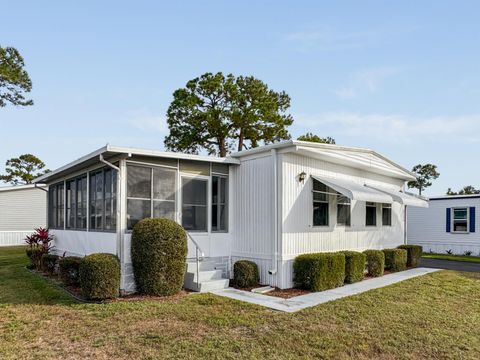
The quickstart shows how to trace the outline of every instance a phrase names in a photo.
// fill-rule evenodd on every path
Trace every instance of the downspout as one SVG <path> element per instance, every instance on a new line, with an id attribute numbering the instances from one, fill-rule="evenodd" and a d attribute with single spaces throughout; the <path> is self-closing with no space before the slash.
<path id="1" fill-rule="evenodd" d="M 116 250 L 116 254 L 122 263 L 123 255 L 121 249 L 121 224 L 120 217 L 121 205 L 122 203 L 120 197 L 121 195 L 120 186 L 119 186 L 122 182 L 122 176 L 120 168 L 107 161 L 103 158 L 103 154 L 99 154 L 99 161 L 105 164 L 112 169 L 116 170 L 117 174 L 117 191 L 116 222 L 117 243 Z"/>
<path id="2" fill-rule="evenodd" d="M 404 245 L 407 245 L 408 241 L 407 236 L 407 228 L 408 224 L 407 219 L 407 205 L 405 205 L 404 208 Z"/>
<path id="3" fill-rule="evenodd" d="M 273 243 L 274 247 L 273 258 L 273 268 L 267 272 L 271 275 L 275 275 L 277 273 L 278 251 L 278 174 L 277 153 L 277 149 L 272 149 L 271 151 L 273 159 L 273 191 L 274 199 L 273 203 L 274 223 L 274 232 Z"/>

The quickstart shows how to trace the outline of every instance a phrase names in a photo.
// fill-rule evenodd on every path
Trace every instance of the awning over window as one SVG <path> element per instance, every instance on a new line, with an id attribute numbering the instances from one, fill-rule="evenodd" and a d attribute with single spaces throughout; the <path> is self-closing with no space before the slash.
<path id="1" fill-rule="evenodd" d="M 421 207 L 428 208 L 429 206 L 427 201 L 412 195 L 407 194 L 403 192 L 391 190 L 392 189 L 386 189 L 378 187 L 374 187 L 367 185 L 370 188 L 391 195 L 394 201 L 405 205 L 417 207 Z"/>
<path id="2" fill-rule="evenodd" d="M 384 192 L 378 191 L 369 187 L 354 182 L 349 180 L 343 179 L 337 179 L 313 175 L 311 177 L 345 196 L 353 200 L 357 200 L 361 201 L 381 203 L 392 203 L 394 200 L 392 196 Z"/>

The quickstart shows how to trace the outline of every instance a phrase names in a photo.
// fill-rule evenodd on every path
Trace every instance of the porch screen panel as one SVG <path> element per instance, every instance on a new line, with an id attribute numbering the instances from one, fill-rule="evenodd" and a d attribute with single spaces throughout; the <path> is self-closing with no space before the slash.
<path id="1" fill-rule="evenodd" d="M 56 207 L 57 209 L 56 202 L 56 186 L 50 186 L 49 189 L 48 195 L 49 199 L 48 210 L 48 223 L 50 228 L 56 228 L 56 223 L 57 225 L 56 218 Z"/>
<path id="2" fill-rule="evenodd" d="M 137 222 L 145 218 L 151 217 L 152 211 L 152 203 L 151 199 L 152 189 L 152 170 L 150 167 L 134 166 L 128 165 L 127 170 L 127 227 L 130 231 Z"/>
<path id="3" fill-rule="evenodd" d="M 94 173 L 90 174 L 90 185 L 89 189 L 90 203 L 90 229 L 95 230 L 103 230 L 103 221 L 104 205 L 103 201 L 104 197 L 104 171 Z"/>
<path id="4" fill-rule="evenodd" d="M 208 181 L 201 179 L 182 178 L 182 225 L 186 230 L 197 231 L 207 231 L 207 187 Z"/>
<path id="5" fill-rule="evenodd" d="M 175 201 L 176 179 L 176 171 L 162 168 L 153 168 L 153 209 L 153 217 L 158 218 L 167 218 L 175 221 Z"/>
<path id="6" fill-rule="evenodd" d="M 62 229 L 64 228 L 64 184 L 62 183 L 57 186 L 57 209 L 56 207 L 57 213 L 57 228 Z"/>
<path id="7" fill-rule="evenodd" d="M 66 182 L 66 228 L 71 229 L 75 229 L 76 201 L 76 179 L 70 180 Z"/>
<path id="8" fill-rule="evenodd" d="M 76 181 L 76 207 L 77 205 L 76 212 L 76 218 L 75 223 L 77 229 L 86 229 L 87 221 L 87 176 L 80 177 Z"/>
<path id="9" fill-rule="evenodd" d="M 104 207 L 105 211 L 104 230 L 114 230 L 116 227 L 116 203 L 117 181 L 117 175 L 116 171 L 111 169 L 107 169 L 104 173 Z"/>
<path id="10" fill-rule="evenodd" d="M 224 176 L 212 176 L 212 216 L 211 221 L 212 231 L 227 231 L 228 216 L 227 211 L 228 177 Z"/>

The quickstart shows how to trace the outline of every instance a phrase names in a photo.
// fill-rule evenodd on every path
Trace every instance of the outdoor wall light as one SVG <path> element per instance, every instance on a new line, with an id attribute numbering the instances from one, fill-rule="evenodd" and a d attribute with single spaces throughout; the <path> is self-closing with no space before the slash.
<path id="1" fill-rule="evenodd" d="M 302 183 L 305 181 L 306 177 L 307 174 L 303 171 L 298 175 L 299 182 L 303 182 Z"/>

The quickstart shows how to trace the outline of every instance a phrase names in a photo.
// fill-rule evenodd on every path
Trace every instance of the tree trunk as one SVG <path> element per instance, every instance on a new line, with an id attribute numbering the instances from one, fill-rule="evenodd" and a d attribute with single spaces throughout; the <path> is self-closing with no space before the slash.
<path id="1" fill-rule="evenodd" d="M 225 139 L 219 139 L 219 153 L 220 157 L 226 157 L 227 154 L 226 153 Z"/>
<path id="2" fill-rule="evenodd" d="M 242 151 L 243 149 L 243 143 L 244 137 L 243 139 L 243 134 L 242 130 L 240 130 L 238 144 L 238 151 Z"/>

